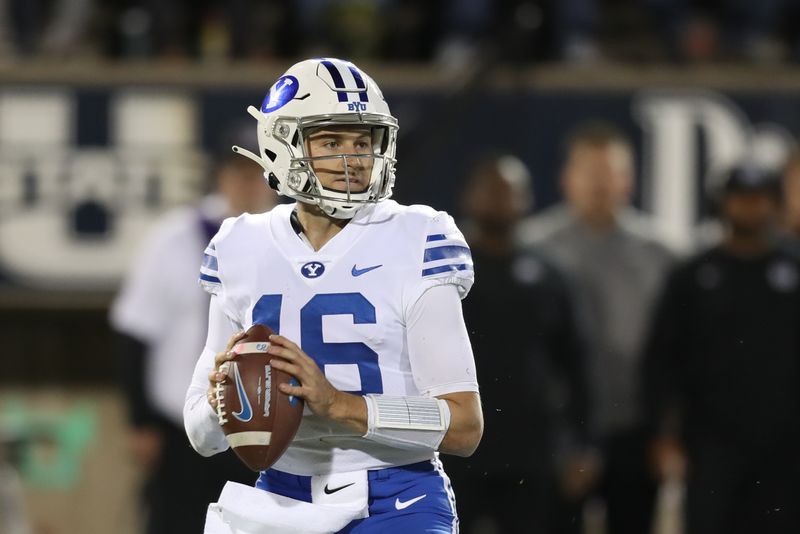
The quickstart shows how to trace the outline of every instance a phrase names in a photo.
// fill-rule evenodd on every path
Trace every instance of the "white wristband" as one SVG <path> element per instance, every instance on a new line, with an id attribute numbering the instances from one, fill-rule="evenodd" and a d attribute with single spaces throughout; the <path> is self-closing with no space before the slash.
<path id="1" fill-rule="evenodd" d="M 448 430 L 451 416 L 448 403 L 444 400 L 426 397 L 405 397 L 368 394 L 365 398 L 368 414 L 368 430 L 364 437 L 383 444 L 406 450 L 425 450 L 436 451 Z"/>

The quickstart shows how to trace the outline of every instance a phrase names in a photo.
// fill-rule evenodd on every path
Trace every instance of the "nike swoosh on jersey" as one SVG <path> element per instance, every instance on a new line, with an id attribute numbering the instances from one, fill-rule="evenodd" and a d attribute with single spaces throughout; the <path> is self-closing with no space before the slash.
<path id="1" fill-rule="evenodd" d="M 395 504 L 395 508 L 398 510 L 402 510 L 408 507 L 425 498 L 428 494 L 424 494 L 418 497 L 405 501 L 401 501 L 397 497 Z"/>
<path id="2" fill-rule="evenodd" d="M 357 277 L 376 269 L 382 267 L 382 264 L 378 265 L 376 265 L 361 269 L 358 269 L 356 265 L 353 265 L 353 267 L 351 271 L 351 273 L 353 277 Z"/>
<path id="3" fill-rule="evenodd" d="M 350 483 L 336 488 L 330 489 L 328 488 L 327 483 L 324 489 L 324 493 L 329 495 L 351 486 L 355 484 L 355 481 L 354 483 Z"/>

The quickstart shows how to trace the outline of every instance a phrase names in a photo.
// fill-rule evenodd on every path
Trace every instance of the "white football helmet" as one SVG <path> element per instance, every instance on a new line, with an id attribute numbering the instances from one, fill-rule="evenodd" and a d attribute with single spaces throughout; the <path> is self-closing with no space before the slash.
<path id="1" fill-rule="evenodd" d="M 256 161 L 265 171 L 264 175 L 270 186 L 279 193 L 303 202 L 318 205 L 327 215 L 342 219 L 350 219 L 360 207 L 386 199 L 391 195 L 395 177 L 395 153 L 398 125 L 376 83 L 352 63 L 334 58 L 322 58 L 303 61 L 294 65 L 273 84 L 259 109 L 250 106 L 247 111 L 258 120 L 259 156 L 236 145 L 233 150 Z M 305 141 L 311 131 L 322 126 L 369 126 L 372 136 L 372 154 L 341 154 L 333 156 L 311 157 L 306 151 Z M 323 159 L 328 160 L 340 158 L 343 162 L 346 180 L 346 191 L 338 191 L 323 187 L 313 168 L 313 162 Z M 372 157 L 373 163 L 369 184 L 363 192 L 351 192 L 348 168 L 353 166 L 354 160 Z"/>

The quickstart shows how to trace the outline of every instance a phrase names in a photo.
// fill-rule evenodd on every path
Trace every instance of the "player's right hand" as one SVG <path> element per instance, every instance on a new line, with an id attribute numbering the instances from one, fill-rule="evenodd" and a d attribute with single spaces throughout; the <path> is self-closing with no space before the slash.
<path id="1" fill-rule="evenodd" d="M 239 331 L 230 338 L 224 351 L 220 352 L 215 355 L 214 368 L 208 375 L 209 381 L 209 386 L 207 392 L 207 399 L 212 408 L 216 409 L 217 406 L 216 389 L 217 384 L 224 382 L 226 375 L 225 371 L 220 369 L 222 365 L 234 358 L 235 354 L 232 350 L 236 343 L 245 337 L 245 331 Z"/>

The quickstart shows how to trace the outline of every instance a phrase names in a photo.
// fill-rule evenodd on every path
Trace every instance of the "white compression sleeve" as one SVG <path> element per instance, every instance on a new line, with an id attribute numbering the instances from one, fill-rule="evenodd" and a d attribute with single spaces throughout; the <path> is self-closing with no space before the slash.
<path id="1" fill-rule="evenodd" d="M 230 337 L 238 330 L 238 326 L 224 313 L 217 297 L 212 295 L 209 310 L 209 321 L 207 338 L 205 347 L 196 365 L 190 386 L 187 391 L 183 412 L 185 429 L 189 440 L 194 449 L 203 456 L 210 456 L 228 449 L 228 444 L 218 422 L 217 414 L 208 402 L 207 393 L 209 384 L 208 375 L 214 368 L 214 359 L 216 354 L 224 350 Z"/>
<path id="2" fill-rule="evenodd" d="M 407 335 L 410 364 L 415 383 L 421 395 L 433 397 L 455 392 L 467 391 L 478 392 L 476 368 L 472 350 L 462 313 L 461 302 L 457 288 L 450 284 L 431 287 L 412 306 L 407 319 Z"/>
<path id="3" fill-rule="evenodd" d="M 450 421 L 450 410 L 446 401 L 431 397 L 464 391 L 478 391 L 474 360 L 461 309 L 461 303 L 457 288 L 448 284 L 431 287 L 413 305 L 407 321 L 407 335 L 412 373 L 421 396 L 404 397 L 380 395 L 365 395 L 368 414 L 368 430 L 365 437 L 374 441 L 402 449 L 413 450 L 437 450 L 449 427 Z"/>

